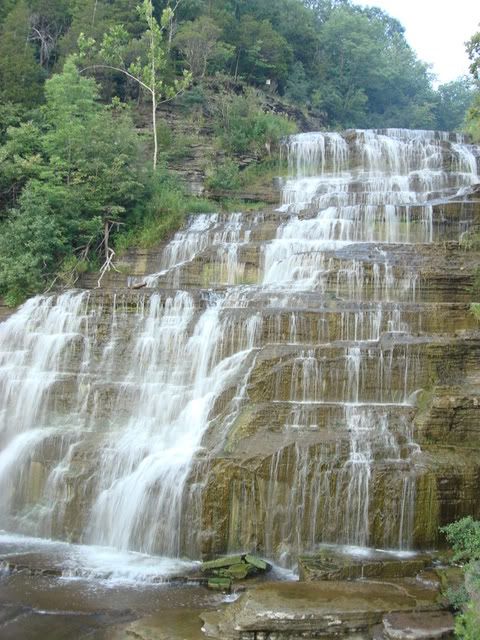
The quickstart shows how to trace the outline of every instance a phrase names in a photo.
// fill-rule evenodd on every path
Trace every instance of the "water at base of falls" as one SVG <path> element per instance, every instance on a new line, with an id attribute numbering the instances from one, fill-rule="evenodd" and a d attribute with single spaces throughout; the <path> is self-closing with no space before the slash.
<path id="1" fill-rule="evenodd" d="M 83 290 L 33 298 L 0 326 L 0 526 L 12 532 L 116 549 L 122 563 L 126 552 L 198 559 L 202 553 L 254 550 L 292 566 L 297 552 L 313 550 L 323 542 L 408 549 L 414 542 L 417 446 L 412 433 L 412 396 L 422 385 L 420 361 L 423 336 L 416 339 L 423 316 L 411 306 L 424 304 L 415 254 L 408 247 L 428 246 L 438 238 L 434 206 L 477 181 L 476 148 L 449 134 L 387 130 L 293 135 L 285 144 L 291 174 L 284 182 L 281 207 L 275 212 L 197 216 L 166 245 L 155 273 L 146 278 L 146 290 L 103 294 Z M 205 263 L 201 282 L 218 290 L 200 289 L 195 267 L 203 259 Z M 234 433 L 247 443 L 241 455 L 230 444 Z M 388 478 L 380 491 L 378 469 L 388 468 Z M 372 532 L 372 521 L 382 522 L 381 536 Z M 221 491 L 221 474 L 228 474 L 228 490 Z M 247 424 L 249 414 L 269 416 Z M 467 229 L 462 221 L 456 235 Z"/>

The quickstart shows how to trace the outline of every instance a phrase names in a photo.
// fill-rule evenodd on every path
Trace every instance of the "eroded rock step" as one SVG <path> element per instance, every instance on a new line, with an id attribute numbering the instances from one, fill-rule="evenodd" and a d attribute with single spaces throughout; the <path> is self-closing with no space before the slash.
<path id="1" fill-rule="evenodd" d="M 235 603 L 223 611 L 202 614 L 206 637 L 222 640 L 282 640 L 345 637 L 364 639 L 370 638 L 374 626 L 383 624 L 385 619 L 394 623 L 395 619 L 385 618 L 393 611 L 397 612 L 414 610 L 419 614 L 431 620 L 438 616 L 437 592 L 424 587 L 414 579 L 397 579 L 388 583 L 371 581 L 351 582 L 334 581 L 318 583 L 278 584 L 265 584 L 247 592 Z M 447 629 L 449 634 L 452 630 L 452 620 L 450 616 Z M 445 616 L 440 623 L 445 624 Z"/>

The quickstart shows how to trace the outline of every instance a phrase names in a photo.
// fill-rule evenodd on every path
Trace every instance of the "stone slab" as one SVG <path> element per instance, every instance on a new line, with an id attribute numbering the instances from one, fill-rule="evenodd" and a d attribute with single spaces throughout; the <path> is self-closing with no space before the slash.
<path id="1" fill-rule="evenodd" d="M 327 545 L 314 554 L 300 556 L 298 561 L 299 569 L 299 576 L 301 581 L 344 580 L 349 580 L 363 578 L 372 578 L 391 579 L 415 576 L 432 562 L 432 557 L 426 554 L 401 554 L 373 549 L 358 549 L 331 545 Z"/>
<path id="2" fill-rule="evenodd" d="M 203 630 L 207 637 L 222 640 L 251 640 L 264 632 L 275 633 L 279 639 L 300 637 L 307 638 L 331 637 L 335 634 L 366 631 L 381 623 L 387 613 L 415 610 L 419 612 L 438 610 L 438 591 L 427 587 L 412 579 L 401 579 L 387 582 L 377 581 L 333 581 L 314 583 L 266 583 L 244 593 L 235 603 L 214 612 L 208 612 L 201 615 L 204 622 Z"/>
<path id="3" fill-rule="evenodd" d="M 454 624 L 454 619 L 452 613 L 445 611 L 434 611 L 436 612 L 420 613 L 416 612 L 406 613 L 396 613 L 385 616 L 383 623 L 383 634 L 386 640 L 449 640 L 453 638 Z"/>

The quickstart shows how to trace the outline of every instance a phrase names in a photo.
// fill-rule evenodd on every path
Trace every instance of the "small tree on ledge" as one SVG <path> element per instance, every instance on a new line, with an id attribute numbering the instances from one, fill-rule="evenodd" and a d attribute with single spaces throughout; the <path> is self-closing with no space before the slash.
<path id="1" fill-rule="evenodd" d="M 150 96 L 152 103 L 152 124 L 154 144 L 153 161 L 153 169 L 156 170 L 158 157 L 158 142 L 156 120 L 156 111 L 159 104 L 167 102 L 179 95 L 187 88 L 191 81 L 191 73 L 184 71 L 183 76 L 169 83 L 164 80 L 166 70 L 168 63 L 168 57 L 163 45 L 163 33 L 173 19 L 173 10 L 169 7 L 163 10 L 160 25 L 154 16 L 152 0 L 145 0 L 137 6 L 137 10 L 147 26 L 144 36 L 146 47 L 144 58 L 137 58 L 133 63 L 129 64 L 125 61 L 125 53 L 129 44 L 129 34 L 123 26 L 116 26 L 109 29 L 104 35 L 99 52 L 99 58 L 104 62 L 87 67 L 81 70 L 101 68 L 119 72 L 134 81 Z M 87 38 L 81 33 L 79 43 L 81 53 L 95 46 L 95 40 Z"/>

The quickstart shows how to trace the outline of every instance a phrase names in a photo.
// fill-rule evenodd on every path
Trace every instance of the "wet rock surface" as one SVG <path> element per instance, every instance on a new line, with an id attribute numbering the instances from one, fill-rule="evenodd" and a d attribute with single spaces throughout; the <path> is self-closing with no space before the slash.
<path id="1" fill-rule="evenodd" d="M 250 590 L 241 596 L 238 601 L 221 611 L 202 614 L 205 636 L 225 640 L 256 640 L 262 637 L 284 639 L 332 637 L 357 633 L 356 637 L 369 638 L 375 625 L 382 623 L 386 615 L 392 611 L 410 611 L 414 609 L 420 613 L 427 613 L 438 609 L 438 592 L 424 587 L 413 579 L 398 579 L 387 582 L 373 581 L 330 581 L 318 583 L 266 584 Z"/>
<path id="2" fill-rule="evenodd" d="M 427 612 L 395 613 L 386 615 L 383 620 L 382 627 L 374 636 L 375 640 L 449 640 L 453 639 L 454 622 L 453 615 L 449 612 L 441 611 L 439 612 Z"/>
<path id="3" fill-rule="evenodd" d="M 365 550 L 345 549 L 327 546 L 315 554 L 300 556 L 298 560 L 299 572 L 299 580 L 309 582 L 332 580 L 352 580 L 361 578 L 368 579 L 392 579 L 406 577 L 414 577 L 432 563 L 432 556 L 411 553 L 402 555 L 393 552 L 374 550 Z"/>

